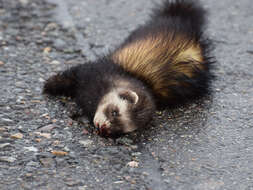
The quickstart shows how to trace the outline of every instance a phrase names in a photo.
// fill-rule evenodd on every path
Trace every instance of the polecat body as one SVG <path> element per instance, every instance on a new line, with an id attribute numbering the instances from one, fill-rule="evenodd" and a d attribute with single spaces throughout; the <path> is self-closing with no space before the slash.
<path id="1" fill-rule="evenodd" d="M 209 71 L 210 67 L 210 61 L 208 55 L 208 51 L 207 42 L 202 33 L 205 20 L 205 12 L 201 6 L 195 1 L 178 0 L 172 1 L 166 0 L 162 6 L 154 11 L 150 21 L 137 29 L 113 52 L 101 57 L 97 61 L 84 64 L 73 67 L 48 79 L 44 87 L 44 93 L 52 95 L 63 95 L 73 98 L 83 111 L 99 130 L 100 134 L 104 136 L 113 136 L 124 133 L 127 133 L 143 127 L 151 120 L 157 105 L 161 106 L 168 105 L 175 105 L 200 96 L 207 92 L 210 75 Z"/>

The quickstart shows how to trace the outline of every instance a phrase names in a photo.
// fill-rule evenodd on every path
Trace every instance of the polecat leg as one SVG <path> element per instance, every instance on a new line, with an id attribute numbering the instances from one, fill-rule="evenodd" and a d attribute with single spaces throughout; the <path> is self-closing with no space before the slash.
<path id="1" fill-rule="evenodd" d="M 77 85 L 75 73 L 73 69 L 69 69 L 61 73 L 56 74 L 49 78 L 44 85 L 43 92 L 43 93 L 55 96 L 61 95 L 71 97 L 73 97 L 75 93 L 76 85 Z"/>

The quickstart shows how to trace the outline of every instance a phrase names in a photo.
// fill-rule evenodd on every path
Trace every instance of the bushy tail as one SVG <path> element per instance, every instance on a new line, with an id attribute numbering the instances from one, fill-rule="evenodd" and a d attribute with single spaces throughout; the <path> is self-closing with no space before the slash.
<path id="1" fill-rule="evenodd" d="M 70 69 L 60 73 L 59 73 L 51 77 L 45 82 L 43 90 L 43 93 L 55 96 L 62 96 L 73 97 L 75 94 L 76 86 L 77 84 L 75 80 L 74 72 L 72 70 L 74 69 Z"/>
<path id="2" fill-rule="evenodd" d="M 179 19 L 184 23 L 191 26 L 192 30 L 198 33 L 202 33 L 203 27 L 205 24 L 206 18 L 206 11 L 200 4 L 198 0 L 164 0 L 164 1 L 161 6 L 158 6 L 158 8 L 154 9 L 153 16 L 158 17 L 165 17 L 175 19 Z"/>

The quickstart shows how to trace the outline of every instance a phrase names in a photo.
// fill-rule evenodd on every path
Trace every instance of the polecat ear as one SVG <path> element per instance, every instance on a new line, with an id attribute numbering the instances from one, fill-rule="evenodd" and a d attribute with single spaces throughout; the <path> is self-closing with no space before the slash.
<path id="1" fill-rule="evenodd" d="M 119 93 L 119 97 L 124 100 L 126 100 L 133 104 L 137 104 L 138 100 L 139 102 L 139 97 L 137 93 L 133 91 L 129 90 L 124 90 L 126 91 L 123 91 Z"/>
<path id="2" fill-rule="evenodd" d="M 130 91 L 130 93 L 134 101 L 133 100 L 134 104 L 138 104 L 137 103 L 139 99 L 139 97 L 136 92 L 132 91 Z"/>

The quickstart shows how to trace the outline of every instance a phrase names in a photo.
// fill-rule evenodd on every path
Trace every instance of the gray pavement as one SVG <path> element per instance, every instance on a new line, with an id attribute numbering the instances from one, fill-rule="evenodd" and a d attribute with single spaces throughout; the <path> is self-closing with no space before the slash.
<path id="1" fill-rule="evenodd" d="M 219 1 L 203 0 L 203 4 L 209 11 L 209 23 L 207 31 L 216 46 L 213 53 L 217 60 L 213 72 L 217 78 L 213 81 L 213 93 L 208 97 L 176 109 L 157 112 L 156 118 L 150 125 L 150 130 L 125 136 L 115 141 L 97 136 L 91 125 L 83 118 L 73 119 L 73 111 L 77 107 L 70 100 L 62 98 L 50 98 L 41 95 L 41 89 L 45 80 L 54 73 L 76 64 L 95 59 L 97 55 L 105 53 L 119 43 L 134 29 L 146 20 L 155 1 L 149 0 L 71 0 L 0 0 L 0 165 L 0 189 L 75 189 L 80 190 L 99 189 L 114 190 L 118 189 L 171 190 L 253 190 L 253 60 L 253 4 L 251 0 L 232 1 L 228 0 Z"/>

